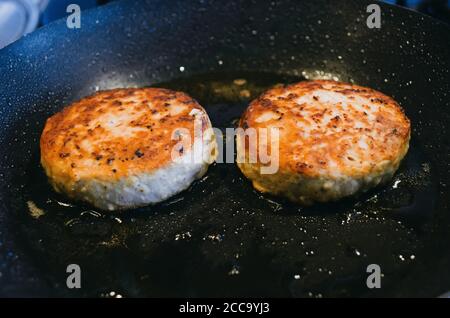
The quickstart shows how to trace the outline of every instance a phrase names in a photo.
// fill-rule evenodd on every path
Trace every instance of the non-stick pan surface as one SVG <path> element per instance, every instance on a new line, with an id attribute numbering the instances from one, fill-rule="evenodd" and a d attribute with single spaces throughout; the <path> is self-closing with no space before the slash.
<path id="1" fill-rule="evenodd" d="M 0 179 L 0 296 L 109 296 L 111 291 L 126 296 L 293 296 L 298 297 L 361 296 L 437 296 L 450 289 L 449 136 L 447 128 L 450 118 L 449 27 L 413 12 L 382 4 L 381 29 L 369 29 L 366 24 L 368 1 L 177 1 L 122 1 L 82 14 L 81 29 L 67 29 L 65 20 L 53 23 L 0 51 Z M 71 102 L 99 90 L 120 87 L 162 86 L 187 91 L 207 109 L 216 128 L 232 127 L 250 100 L 272 85 L 324 77 L 353 82 L 380 90 L 394 97 L 404 108 L 412 123 L 413 131 L 410 151 L 392 182 L 360 197 L 337 203 L 305 208 L 257 193 L 233 164 L 214 164 L 205 178 L 168 202 L 122 214 L 110 215 L 70 201 L 51 190 L 39 164 L 39 137 L 47 117 Z M 66 287 L 66 267 L 70 264 L 81 265 L 82 289 L 71 290 Z M 383 274 L 381 289 L 367 289 L 368 264 L 379 264 Z M 245 85 L 237 85 L 234 79 L 246 79 Z"/>

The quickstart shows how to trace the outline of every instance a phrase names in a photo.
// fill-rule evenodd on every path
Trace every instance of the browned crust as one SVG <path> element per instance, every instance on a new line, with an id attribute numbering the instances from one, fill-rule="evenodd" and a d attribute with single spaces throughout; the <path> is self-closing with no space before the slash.
<path id="1" fill-rule="evenodd" d="M 131 175 L 141 172 L 148 172 L 158 168 L 170 162 L 172 149 L 178 141 L 172 139 L 172 131 L 181 128 L 188 129 L 194 137 L 194 117 L 190 113 L 194 108 L 202 111 L 202 120 L 205 126 L 208 120 L 204 109 L 193 99 L 184 93 L 158 88 L 130 88 L 102 91 L 76 102 L 50 117 L 47 121 L 40 140 L 41 156 L 41 162 L 46 170 L 47 174 L 58 178 L 76 180 L 85 177 L 105 178 L 114 180 L 126 175 Z M 97 119 L 105 115 L 120 118 L 124 114 L 132 115 L 133 121 L 117 120 L 119 134 L 112 134 L 102 123 L 93 126 Z M 187 106 L 180 114 L 172 115 L 166 111 L 173 105 L 180 105 Z M 130 128 L 134 130 L 130 136 L 126 133 Z M 156 120 L 153 116 L 159 116 Z"/>
<path id="2" fill-rule="evenodd" d="M 345 83 L 325 80 L 314 80 L 301 82 L 281 87 L 276 87 L 265 92 L 260 97 L 253 101 L 242 116 L 239 125 L 245 129 L 251 127 L 255 128 L 278 127 L 280 131 L 280 169 L 312 177 L 332 174 L 333 170 L 338 171 L 347 176 L 362 176 L 379 168 L 379 164 L 385 161 L 395 163 L 402 159 L 408 148 L 410 133 L 410 122 L 397 102 L 385 94 L 369 88 Z M 350 106 L 345 112 L 341 104 L 329 102 L 322 102 L 318 96 L 312 96 L 312 103 L 299 104 L 295 101 L 300 97 L 311 94 L 318 89 L 334 91 L 347 96 L 351 101 L 361 97 L 368 101 L 362 105 L 368 111 L 360 110 Z M 257 121 L 258 117 L 268 111 L 273 112 L 275 118 L 262 122 Z M 367 141 L 368 149 L 359 149 L 357 144 L 362 135 Z M 370 105 L 381 106 L 373 113 L 374 117 L 371 121 L 368 116 Z M 348 149 L 357 150 L 358 163 L 348 154 Z M 330 116 L 333 110 L 342 112 L 342 116 L 334 116 L 327 122 L 323 119 Z M 312 129 L 310 136 L 301 135 L 301 126 Z M 302 115 L 302 110 L 309 110 L 309 116 Z M 248 142 L 244 151 L 248 152 Z M 357 128 L 356 121 L 362 126 Z M 323 144 L 322 148 L 314 147 Z"/>

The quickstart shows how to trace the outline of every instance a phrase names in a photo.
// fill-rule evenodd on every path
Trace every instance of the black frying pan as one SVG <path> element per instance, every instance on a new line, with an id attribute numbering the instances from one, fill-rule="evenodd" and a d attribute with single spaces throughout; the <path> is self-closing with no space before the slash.
<path id="1" fill-rule="evenodd" d="M 290 296 L 296 297 L 365 296 L 437 296 L 450 290 L 449 136 L 447 128 L 450 118 L 449 27 L 424 16 L 380 3 L 382 11 L 381 29 L 369 29 L 366 24 L 368 1 L 194 1 L 121 1 L 82 14 L 82 29 L 69 30 L 64 20 L 51 24 L 0 51 L 0 179 L 0 296 L 104 296 L 112 291 L 127 296 Z M 58 195 L 51 190 L 39 165 L 38 140 L 46 118 L 66 105 L 97 90 L 119 87 L 154 85 L 182 90 L 192 95 L 207 109 L 216 128 L 232 127 L 250 100 L 272 85 L 325 76 L 368 86 L 392 96 L 402 105 L 412 122 L 413 132 L 410 150 L 400 170 L 391 183 L 355 199 L 305 208 L 257 193 L 233 164 L 216 164 L 210 168 L 207 177 L 168 202 L 118 215 L 103 214 Z M 82 271 L 82 289 L 70 291 L 66 286 L 66 266 L 71 263 L 80 264 Z M 381 289 L 368 290 L 366 267 L 373 263 L 380 265 L 384 275 Z M 30 202 L 46 213 L 37 219 L 30 214 Z M 247 84 L 238 88 L 232 81 L 238 78 L 246 78 Z"/>

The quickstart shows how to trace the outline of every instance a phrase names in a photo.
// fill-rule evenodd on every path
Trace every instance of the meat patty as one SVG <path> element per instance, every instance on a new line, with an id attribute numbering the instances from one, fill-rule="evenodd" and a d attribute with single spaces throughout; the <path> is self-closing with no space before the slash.
<path id="1" fill-rule="evenodd" d="M 392 98 L 372 89 L 340 82 L 321 80 L 302 82 L 269 90 L 252 102 L 240 120 L 240 127 L 244 129 L 255 128 L 258 133 L 268 128 L 278 129 L 279 136 L 275 150 L 271 140 L 267 138 L 258 139 L 256 150 L 266 147 L 273 158 L 278 159 L 278 169 L 275 173 L 267 174 L 261 173 L 261 168 L 267 165 L 259 160 L 252 162 L 249 158 L 250 151 L 248 135 L 237 135 L 238 165 L 246 177 L 250 179 L 257 190 L 283 196 L 295 202 L 307 205 L 316 202 L 334 201 L 369 189 L 389 180 L 398 168 L 409 147 L 410 131 L 410 123 L 400 107 Z"/>
<path id="2" fill-rule="evenodd" d="M 103 210 L 119 210 L 138 207 L 162 201 L 187 188 L 196 179 L 204 175 L 209 164 L 216 160 L 216 142 L 210 121 L 204 109 L 194 100 L 184 93 L 158 88 L 142 88 L 140 89 L 118 89 L 100 92 L 72 104 L 48 119 L 40 139 L 41 163 L 55 190 L 66 194 L 71 198 L 85 201 Z"/>

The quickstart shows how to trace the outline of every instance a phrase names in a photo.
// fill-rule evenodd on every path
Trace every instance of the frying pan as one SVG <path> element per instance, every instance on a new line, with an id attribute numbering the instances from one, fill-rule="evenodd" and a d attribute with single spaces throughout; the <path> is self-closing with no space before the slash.
<path id="1" fill-rule="evenodd" d="M 381 3 L 381 28 L 369 29 L 366 24 L 368 1 L 194 1 L 153 1 L 121 1 L 82 13 L 81 29 L 67 29 L 64 19 L 53 23 L 0 51 L 0 179 L 0 295 L 5 296 L 183 296 L 369 297 L 438 296 L 450 289 L 449 137 L 447 128 L 450 118 L 449 27 L 417 13 Z M 233 164 L 214 164 L 206 177 L 167 202 L 121 214 L 106 214 L 55 194 L 49 186 L 39 164 L 39 137 L 46 119 L 65 105 L 99 90 L 121 87 L 161 86 L 186 91 L 206 108 L 216 128 L 232 127 L 250 100 L 272 85 L 312 78 L 332 78 L 371 87 L 392 96 L 401 104 L 412 123 L 411 149 L 392 182 L 357 198 L 305 208 L 256 192 Z M 366 284 L 368 264 L 378 264 L 383 274 L 380 289 L 369 289 Z M 81 267 L 82 289 L 68 289 L 66 267 L 76 263 Z M 246 79 L 245 85 L 236 85 L 235 79 Z"/>

